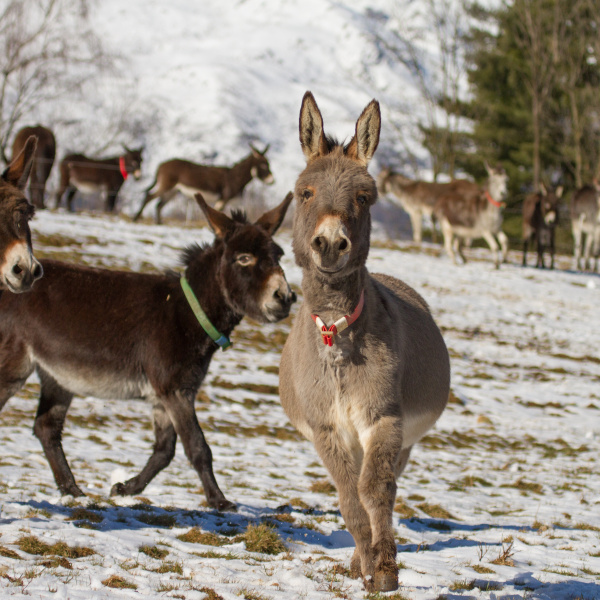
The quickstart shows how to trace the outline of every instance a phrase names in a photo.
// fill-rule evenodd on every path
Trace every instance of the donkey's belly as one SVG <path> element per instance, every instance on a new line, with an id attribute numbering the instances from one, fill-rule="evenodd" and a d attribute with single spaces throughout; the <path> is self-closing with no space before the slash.
<path id="1" fill-rule="evenodd" d="M 215 202 L 219 199 L 219 195 L 213 192 L 207 191 L 199 187 L 187 186 L 179 183 L 174 187 L 179 191 L 186 196 L 192 199 L 196 193 L 201 193 L 204 197 L 207 203 L 211 204 Z"/>
<path id="2" fill-rule="evenodd" d="M 135 378 L 129 377 L 124 374 L 105 371 L 91 367 L 71 364 L 52 364 L 52 362 L 45 362 L 34 357 L 35 362 L 45 371 L 55 379 L 60 386 L 74 394 L 82 396 L 91 396 L 104 399 L 127 399 L 142 398 L 152 394 L 152 388 L 145 378 Z"/>
<path id="3" fill-rule="evenodd" d="M 96 183 L 78 179 L 72 176 L 69 182 L 81 192 L 86 194 L 90 194 L 99 192 L 103 190 L 104 186 Z"/>

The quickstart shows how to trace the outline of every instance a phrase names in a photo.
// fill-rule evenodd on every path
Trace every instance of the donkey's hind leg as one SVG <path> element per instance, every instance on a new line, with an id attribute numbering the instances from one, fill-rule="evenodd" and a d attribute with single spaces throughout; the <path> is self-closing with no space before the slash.
<path id="1" fill-rule="evenodd" d="M 123 483 L 117 483 L 111 487 L 111 496 L 120 495 L 133 495 L 141 493 L 152 479 L 171 462 L 175 454 L 176 442 L 177 437 L 172 423 L 163 406 L 156 402 L 153 408 L 153 422 L 155 437 L 155 442 L 152 454 L 142 471 L 136 476 Z"/>
<path id="2" fill-rule="evenodd" d="M 402 424 L 397 418 L 385 417 L 374 424 L 369 432 L 368 441 L 364 449 L 364 457 L 358 487 L 360 498 L 370 518 L 374 556 L 374 586 L 376 591 L 386 592 L 398 589 L 398 568 L 395 560 L 397 551 L 392 522 L 393 511 L 396 495 L 396 474 L 406 466 L 411 449 L 402 449 Z"/>
<path id="3" fill-rule="evenodd" d="M 53 473 L 57 486 L 62 494 L 77 497 L 85 495 L 76 483 L 65 456 L 61 440 L 64 423 L 73 395 L 62 387 L 47 373 L 38 366 L 37 370 L 41 383 L 41 395 L 34 425 L 34 433 L 41 443 L 45 454 Z"/>

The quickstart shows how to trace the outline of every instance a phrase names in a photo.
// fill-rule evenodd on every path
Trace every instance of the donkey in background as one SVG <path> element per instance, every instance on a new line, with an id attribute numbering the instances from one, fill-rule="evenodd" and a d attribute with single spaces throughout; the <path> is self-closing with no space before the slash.
<path id="1" fill-rule="evenodd" d="M 35 208 L 45 209 L 45 187 L 54 163 L 56 150 L 56 143 L 55 138 L 51 130 L 40 125 L 30 127 L 25 127 L 19 130 L 13 142 L 12 149 L 12 156 L 15 157 L 23 150 L 28 139 L 32 136 L 37 137 L 37 145 L 35 153 L 29 181 L 29 198 Z"/>
<path id="2" fill-rule="evenodd" d="M 551 257 L 550 269 L 554 269 L 555 243 L 555 232 L 558 221 L 558 203 L 563 191 L 562 186 L 558 186 L 555 190 L 547 190 L 542 184 L 540 191 L 526 196 L 523 205 L 522 237 L 523 241 L 523 267 L 527 266 L 527 252 L 529 242 L 535 239 L 537 246 L 537 268 L 545 268 L 544 259 L 544 250 L 549 247 Z"/>
<path id="3" fill-rule="evenodd" d="M 282 353 L 280 369 L 280 393 L 282 405 L 292 423 L 312 442 L 336 484 L 342 517 L 357 546 L 351 561 L 352 574 L 363 577 L 367 588 L 385 592 L 398 588 L 398 572 L 392 516 L 396 493 L 396 479 L 406 466 L 412 446 L 433 426 L 447 404 L 450 379 L 449 356 L 441 335 L 424 300 L 405 283 L 388 275 L 370 275 L 365 266 L 370 244 L 370 208 L 377 199 L 377 185 L 366 169 L 378 145 L 381 119 L 378 102 L 372 100 L 356 122 L 355 135 L 345 147 L 324 134 L 322 116 L 310 91 L 305 94 L 300 114 L 300 142 L 308 165 L 298 178 L 295 189 L 296 207 L 293 228 L 293 248 L 297 264 L 303 269 L 303 300 Z"/>
<path id="4" fill-rule="evenodd" d="M 33 255 L 29 223 L 36 209 L 26 198 L 24 193 L 36 153 L 36 137 L 30 136 L 26 141 L 21 152 L 16 155 L 0 177 L 0 298 L 4 289 L 15 293 L 26 292 L 30 290 L 35 281 L 43 276 L 43 268 Z"/>
<path id="5" fill-rule="evenodd" d="M 161 212 L 165 205 L 179 192 L 187 196 L 193 197 L 195 193 L 201 193 L 210 201 L 216 201 L 214 206 L 218 210 L 222 210 L 229 201 L 242 195 L 243 190 L 253 178 L 257 178 L 267 184 L 272 184 L 274 180 L 266 155 L 269 145 L 261 152 L 251 145 L 251 153 L 243 159 L 231 167 L 211 166 L 202 165 L 180 159 L 173 159 L 160 164 L 153 182 L 147 190 L 143 201 L 133 220 L 137 221 L 141 216 L 146 205 L 155 198 L 159 198 L 155 211 L 155 220 L 157 224 L 161 224 Z"/>
<path id="6" fill-rule="evenodd" d="M 130 149 L 124 146 L 125 153 L 120 155 L 103 159 L 92 159 L 82 154 L 71 154 L 64 157 L 60 164 L 60 184 L 56 196 L 55 208 L 59 207 L 63 197 L 66 192 L 66 202 L 69 212 L 73 212 L 73 201 L 76 191 L 87 193 L 101 193 L 104 199 L 104 211 L 109 212 L 114 212 L 119 191 L 126 179 L 131 175 L 137 180 L 141 177 L 142 149 Z"/>
<path id="7" fill-rule="evenodd" d="M 278 262 L 284 251 L 272 240 L 293 197 L 291 192 L 283 202 L 251 224 L 239 211 L 230 218 L 208 206 L 199 194 L 197 200 L 217 238 L 211 246 L 190 246 L 184 251 L 185 279 L 172 274 L 144 274 L 93 268 L 50 260 L 42 261 L 48 276 L 27 295 L 0 297 L 0 409 L 22 386 L 35 369 L 41 381 L 41 395 L 34 426 L 61 493 L 82 496 L 62 449 L 61 432 L 74 394 L 107 399 L 147 399 L 152 403 L 155 443 L 152 454 L 142 471 L 130 480 L 113 485 L 111 495 L 137 495 L 174 457 L 177 435 L 182 439 L 186 455 L 201 479 L 208 505 L 221 510 L 234 510 L 236 506 L 225 498 L 214 477 L 211 452 L 196 417 L 194 402 L 216 348 L 229 345 L 229 335 L 245 314 L 260 322 L 273 322 L 287 317 L 295 297 Z"/>
<path id="8" fill-rule="evenodd" d="M 493 254 L 494 265 L 497 269 L 502 262 L 506 262 L 508 251 L 508 239 L 502 229 L 504 201 L 507 189 L 507 174 L 501 166 L 491 167 L 486 162 L 485 167 L 488 173 L 488 180 L 483 188 L 469 182 L 467 186 L 449 190 L 438 198 L 433 211 L 441 223 L 445 250 L 454 263 L 457 264 L 457 253 L 464 264 L 466 260 L 462 250 L 465 239 L 469 244 L 473 239 L 484 238 Z"/>
<path id="9" fill-rule="evenodd" d="M 574 240 L 574 256 L 575 268 L 579 270 L 583 269 L 587 270 L 592 268 L 592 257 L 594 257 L 593 268 L 594 272 L 598 272 L 598 261 L 600 254 L 600 183 L 596 179 L 592 185 L 585 185 L 574 193 L 571 202 L 571 221 Z M 585 236 L 585 247 L 582 254 L 583 237 Z"/>

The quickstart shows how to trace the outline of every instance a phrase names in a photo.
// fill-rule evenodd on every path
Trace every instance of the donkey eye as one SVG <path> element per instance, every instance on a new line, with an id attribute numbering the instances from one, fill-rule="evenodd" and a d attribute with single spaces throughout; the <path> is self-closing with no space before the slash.
<path id="1" fill-rule="evenodd" d="M 244 267 L 251 266 L 255 265 L 257 261 L 256 257 L 251 254 L 241 254 L 236 257 L 236 262 L 240 265 Z"/>
<path id="2" fill-rule="evenodd" d="M 314 196 L 313 191 L 309 189 L 306 189 L 302 192 L 302 196 L 304 200 L 308 200 Z"/>
<path id="3" fill-rule="evenodd" d="M 367 204 L 368 200 L 367 196 L 364 194 L 359 194 L 357 197 L 357 201 L 359 204 L 359 205 L 363 206 Z"/>

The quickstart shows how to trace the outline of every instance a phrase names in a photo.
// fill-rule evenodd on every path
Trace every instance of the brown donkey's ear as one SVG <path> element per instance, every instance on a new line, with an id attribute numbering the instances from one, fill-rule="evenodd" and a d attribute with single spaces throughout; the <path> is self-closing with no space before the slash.
<path id="1" fill-rule="evenodd" d="M 23 149 L 16 158 L 14 156 L 12 161 L 2 175 L 2 179 L 24 191 L 30 173 L 37 144 L 37 136 L 29 136 Z"/>
<path id="2" fill-rule="evenodd" d="M 217 237 L 222 239 L 235 228 L 235 222 L 222 212 L 210 207 L 206 202 L 201 193 L 196 193 L 195 198 L 198 204 L 204 213 L 209 224 Z"/>
<path id="3" fill-rule="evenodd" d="M 262 227 L 272 236 L 280 226 L 285 216 L 287 210 L 294 196 L 292 192 L 289 192 L 281 204 L 275 208 L 262 215 L 256 222 L 256 224 Z"/>
<path id="4" fill-rule="evenodd" d="M 363 111 L 356 123 L 355 135 L 350 142 L 346 153 L 348 157 L 361 162 L 364 166 L 368 165 L 374 154 L 378 145 L 379 141 L 381 125 L 381 116 L 379 104 L 376 100 L 372 100 Z"/>
<path id="5" fill-rule="evenodd" d="M 308 163 L 309 162 L 328 153 L 328 148 L 323 127 L 323 119 L 315 100 L 311 92 L 307 91 L 303 98 L 300 114 L 299 123 L 299 136 L 302 149 Z"/>

